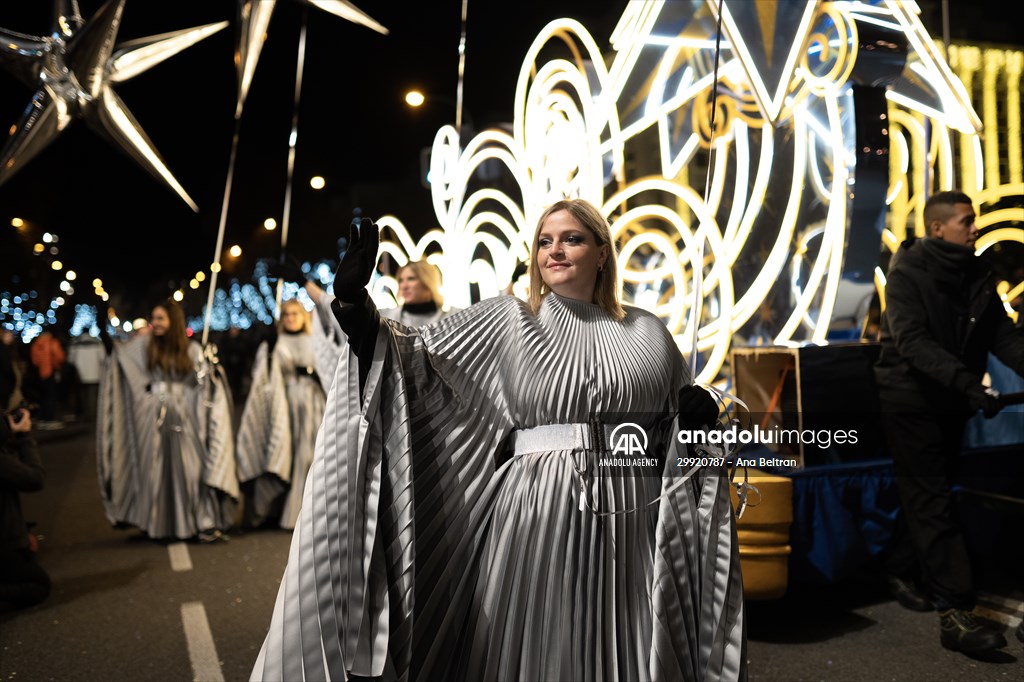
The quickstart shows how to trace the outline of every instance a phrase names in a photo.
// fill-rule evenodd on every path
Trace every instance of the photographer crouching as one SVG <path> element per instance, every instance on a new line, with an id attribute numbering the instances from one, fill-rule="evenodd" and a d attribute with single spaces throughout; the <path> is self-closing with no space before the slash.
<path id="1" fill-rule="evenodd" d="M 32 429 L 31 415 L 27 409 L 20 407 L 13 410 L 0 411 L 0 499 L 0 608 L 22 608 L 38 604 L 48 597 L 51 587 L 50 577 L 34 560 L 35 546 L 26 526 L 21 507 L 20 493 L 39 491 L 44 484 L 44 471 Z M 0 372 L 0 405 L 7 406 L 13 387 Z"/>

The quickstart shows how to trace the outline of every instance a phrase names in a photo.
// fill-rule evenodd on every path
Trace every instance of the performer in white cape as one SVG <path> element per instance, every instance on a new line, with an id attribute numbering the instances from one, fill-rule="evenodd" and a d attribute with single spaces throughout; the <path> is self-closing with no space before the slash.
<path id="1" fill-rule="evenodd" d="M 135 526 L 151 538 L 214 540 L 233 525 L 239 493 L 235 464 L 231 396 L 226 377 L 218 365 L 203 360 L 200 346 L 187 338 L 184 314 L 176 302 L 167 300 L 153 307 L 150 331 L 116 345 L 103 327 L 101 336 L 108 353 L 102 372 L 99 391 L 97 438 L 98 475 L 106 514 L 112 525 Z"/>
<path id="2" fill-rule="evenodd" d="M 251 504 L 256 525 L 269 517 L 278 518 L 281 528 L 292 529 L 296 522 L 307 472 L 313 460 L 314 442 L 323 417 L 326 395 L 315 369 L 311 316 L 297 299 L 283 301 L 274 344 L 264 341 L 258 349 L 253 366 L 251 388 L 242 414 L 237 443 L 239 481 L 255 480 Z"/>
<path id="3" fill-rule="evenodd" d="M 364 288 L 376 263 L 379 235 L 373 222 L 363 219 L 336 274 L 334 307 L 349 344 L 338 364 L 269 631 L 251 674 L 254 680 L 345 680 L 349 675 L 404 680 L 738 680 L 746 677 L 742 585 L 734 519 L 725 468 L 690 470 L 677 467 L 677 428 L 696 428 L 716 420 L 718 407 L 707 391 L 690 385 L 686 365 L 665 325 L 655 315 L 619 304 L 615 254 L 607 222 L 595 207 L 579 199 L 558 202 L 541 215 L 530 259 L 530 302 L 507 296 L 488 299 L 418 331 L 380 318 Z M 659 464 L 602 468 L 605 444 L 615 426 L 594 419 L 606 413 L 623 413 L 653 434 L 649 451 Z"/>

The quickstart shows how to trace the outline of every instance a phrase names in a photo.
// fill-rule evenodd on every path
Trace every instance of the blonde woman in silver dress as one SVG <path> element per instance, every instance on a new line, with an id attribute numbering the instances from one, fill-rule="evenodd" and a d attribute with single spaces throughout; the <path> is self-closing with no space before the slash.
<path id="1" fill-rule="evenodd" d="M 718 408 L 705 390 L 690 386 L 685 363 L 664 324 L 652 314 L 619 304 L 615 252 L 607 222 L 595 207 L 579 199 L 553 204 L 540 218 L 530 261 L 530 301 L 504 296 L 479 303 L 418 331 L 380 318 L 364 289 L 377 259 L 378 235 L 374 223 L 364 219 L 335 278 L 335 311 L 350 343 L 338 366 L 269 632 L 254 668 L 252 679 L 344 679 L 349 675 L 417 680 L 737 680 L 746 676 L 742 589 L 734 519 L 724 470 L 702 470 L 684 481 L 674 429 L 713 422 Z M 593 422 L 595 413 L 627 413 L 651 429 L 664 469 L 609 472 L 596 466 L 603 453 L 598 444 L 615 425 Z"/>
<path id="2" fill-rule="evenodd" d="M 314 442 L 323 416 L 326 395 L 316 372 L 310 315 L 297 299 L 283 301 L 274 344 L 263 342 L 258 349 L 253 368 L 251 386 L 240 423 L 237 447 L 239 481 L 254 481 L 250 502 L 253 523 L 257 525 L 273 517 L 283 529 L 292 529 L 296 523 L 307 473 L 313 459 Z"/>
<path id="3" fill-rule="evenodd" d="M 325 291 L 304 273 L 298 261 L 291 259 L 282 263 L 272 265 L 270 275 L 300 284 L 314 304 L 313 335 L 315 366 L 325 391 L 329 390 L 339 356 L 347 344 L 347 340 L 331 308 L 335 295 Z M 379 315 L 410 327 L 421 327 L 435 322 L 457 310 L 445 306 L 441 288 L 441 276 L 437 267 L 425 261 L 412 261 L 399 268 L 396 274 L 398 286 L 397 297 L 400 305 L 379 311 Z"/>
<path id="4" fill-rule="evenodd" d="M 441 291 L 441 276 L 439 270 L 433 265 L 425 261 L 412 261 L 399 268 L 396 274 L 398 286 L 398 299 L 401 305 L 380 311 L 381 317 L 393 320 L 409 327 L 419 327 L 434 323 L 452 312 L 444 307 L 444 301 Z"/>

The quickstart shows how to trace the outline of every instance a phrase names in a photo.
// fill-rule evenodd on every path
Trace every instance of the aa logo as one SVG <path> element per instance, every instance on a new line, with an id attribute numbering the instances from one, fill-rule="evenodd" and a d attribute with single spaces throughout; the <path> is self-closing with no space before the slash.
<path id="1" fill-rule="evenodd" d="M 646 432 L 636 424 L 627 422 L 619 425 L 611 432 L 610 439 L 613 455 L 636 456 L 645 456 L 648 445 L 648 438 Z"/>

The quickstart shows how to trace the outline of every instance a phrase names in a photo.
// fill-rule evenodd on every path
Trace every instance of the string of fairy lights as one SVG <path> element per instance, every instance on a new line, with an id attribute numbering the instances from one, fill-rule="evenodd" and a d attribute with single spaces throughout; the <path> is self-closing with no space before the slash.
<path id="1" fill-rule="evenodd" d="M 48 326 L 58 324 L 58 314 L 64 306 L 69 305 L 76 295 L 76 290 L 86 290 L 88 278 L 81 269 L 75 268 L 62 253 L 59 236 L 56 232 L 44 231 L 35 238 L 33 226 L 22 217 L 12 217 L 9 226 L 16 231 L 22 243 L 31 242 L 31 258 L 41 259 L 39 263 L 32 263 L 36 270 L 48 271 L 44 287 L 38 281 L 18 287 L 22 282 L 21 277 L 11 280 L 11 289 L 0 291 L 0 326 L 13 332 L 27 344 Z M 73 337 L 90 330 L 99 331 L 95 326 L 96 306 L 79 302 L 74 305 L 75 315 L 70 331 Z M 107 300 L 110 295 L 104 290 L 102 279 L 94 278 L 91 282 L 94 296 Z"/>
<path id="2" fill-rule="evenodd" d="M 10 330 L 25 343 L 30 343 L 48 326 L 57 325 L 64 306 L 73 305 L 68 333 L 72 337 L 99 335 L 98 305 L 100 301 L 110 304 L 111 297 L 101 277 L 87 274 L 83 268 L 72 267 L 70 254 L 62 251 L 59 234 L 41 230 L 23 218 L 13 217 L 9 224 L 19 235 L 22 248 L 29 242 L 31 257 L 41 259 L 40 264 L 25 260 L 37 271 L 45 270 L 48 275 L 27 278 L 48 281 L 17 287 L 26 277 L 16 276 L 11 286 L 0 290 L 0 327 Z M 249 279 L 231 278 L 215 292 L 211 328 L 220 332 L 232 327 L 248 329 L 258 324 L 273 324 L 276 304 L 274 280 L 268 277 L 266 263 L 259 261 Z M 331 283 L 335 262 L 323 261 L 302 263 L 303 271 L 309 279 L 327 288 Z M 145 318 L 122 319 L 115 308 L 111 308 L 108 330 L 128 334 L 146 324 Z M 180 302 L 192 291 L 199 290 L 209 276 L 201 269 L 179 287 L 169 292 L 170 297 Z M 315 305 L 301 285 L 289 282 L 284 284 L 284 297 L 299 299 L 308 310 Z M 202 329 L 204 315 L 189 315 L 186 320 L 190 330 Z M 238 259 L 242 249 L 236 245 L 229 248 L 228 255 Z M 48 296 L 46 290 L 54 290 Z"/>

